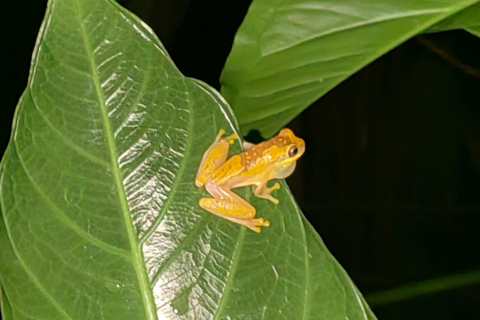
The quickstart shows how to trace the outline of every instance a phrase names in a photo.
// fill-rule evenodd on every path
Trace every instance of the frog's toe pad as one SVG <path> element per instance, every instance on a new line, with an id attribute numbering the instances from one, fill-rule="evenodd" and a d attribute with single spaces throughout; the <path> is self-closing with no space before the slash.
<path id="1" fill-rule="evenodd" d="M 270 226 L 270 222 L 268 221 L 266 221 L 262 218 L 258 218 L 260 219 L 253 219 L 246 221 L 245 225 L 250 229 L 257 233 L 261 233 L 261 228 L 259 227 L 268 227 Z"/>
<path id="2" fill-rule="evenodd" d="M 275 183 L 273 187 L 270 188 L 271 191 L 278 190 L 282 187 L 281 186 L 278 182 L 276 183 Z"/>
<path id="3" fill-rule="evenodd" d="M 257 226 L 268 227 L 270 226 L 270 222 L 263 219 L 264 218 L 261 218 L 257 219 L 252 219 L 252 221 L 256 227 Z"/>

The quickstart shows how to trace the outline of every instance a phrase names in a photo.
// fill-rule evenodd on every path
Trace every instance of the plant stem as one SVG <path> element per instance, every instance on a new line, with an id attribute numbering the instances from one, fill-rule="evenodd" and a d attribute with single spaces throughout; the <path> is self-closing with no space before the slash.
<path id="1" fill-rule="evenodd" d="M 366 295 L 366 299 L 370 306 L 376 307 L 398 302 L 407 300 L 426 295 L 445 291 L 471 285 L 480 284 L 480 270 L 471 272 L 451 275 L 445 277 L 427 280 L 376 293 Z"/>
<path id="2" fill-rule="evenodd" d="M 453 66 L 457 68 L 463 72 L 472 76 L 476 78 L 476 79 L 480 79 L 480 70 L 462 61 L 456 57 L 451 53 L 444 49 L 433 41 L 424 36 L 417 36 L 416 41 L 440 57 Z"/>

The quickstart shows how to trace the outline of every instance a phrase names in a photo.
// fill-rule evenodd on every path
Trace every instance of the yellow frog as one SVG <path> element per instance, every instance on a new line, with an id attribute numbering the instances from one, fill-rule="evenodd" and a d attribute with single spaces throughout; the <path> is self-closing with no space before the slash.
<path id="1" fill-rule="evenodd" d="M 275 190 L 280 189 L 280 183 L 275 183 L 274 187 L 268 188 L 267 183 L 273 179 L 283 179 L 291 175 L 295 168 L 297 159 L 305 152 L 305 142 L 294 135 L 290 129 L 282 129 L 278 136 L 257 145 L 246 142 L 243 145 L 246 150 L 242 153 L 227 159 L 230 146 L 238 138 L 237 134 L 223 138 L 225 131 L 221 129 L 213 143 L 205 153 L 197 174 L 195 183 L 197 187 L 204 187 L 213 198 L 202 198 L 199 203 L 202 208 L 216 215 L 249 228 L 258 233 L 262 232 L 260 227 L 270 227 L 270 222 L 263 219 L 254 219 L 257 211 L 254 207 L 231 190 L 235 188 L 247 186 L 255 186 L 254 193 L 256 197 L 267 199 L 278 205 L 279 201 L 270 194 Z"/>

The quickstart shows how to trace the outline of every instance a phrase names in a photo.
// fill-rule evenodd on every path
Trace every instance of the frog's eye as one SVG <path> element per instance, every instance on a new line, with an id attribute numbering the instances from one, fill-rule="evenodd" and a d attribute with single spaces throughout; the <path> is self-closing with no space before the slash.
<path id="1" fill-rule="evenodd" d="M 295 157 L 298 153 L 298 148 L 296 146 L 292 146 L 288 151 L 289 158 L 290 157 Z"/>

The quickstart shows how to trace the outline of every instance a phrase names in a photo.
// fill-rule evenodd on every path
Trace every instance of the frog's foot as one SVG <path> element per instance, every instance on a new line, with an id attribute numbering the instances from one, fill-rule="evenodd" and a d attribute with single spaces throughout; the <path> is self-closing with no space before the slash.
<path id="1" fill-rule="evenodd" d="M 230 216 L 220 215 L 214 212 L 207 209 L 209 211 L 215 214 L 220 216 L 225 219 L 241 225 L 243 225 L 255 232 L 257 233 L 261 233 L 261 228 L 259 227 L 268 227 L 270 226 L 270 222 L 265 220 L 262 218 L 254 219 L 243 216 L 236 217 Z"/>
<path id="2" fill-rule="evenodd" d="M 220 129 L 215 139 L 214 144 L 216 144 L 221 140 L 223 140 L 230 144 L 233 144 L 235 140 L 239 139 L 239 138 L 238 134 L 235 133 L 227 137 L 223 138 L 223 135 L 227 132 L 223 129 Z"/>
<path id="3" fill-rule="evenodd" d="M 254 193 L 256 197 L 265 199 L 269 200 L 275 204 L 279 205 L 279 200 L 275 198 L 271 195 L 272 192 L 280 189 L 280 185 L 277 181 L 271 188 L 267 188 L 265 184 L 263 184 L 259 185 L 255 188 Z"/>
<path id="4" fill-rule="evenodd" d="M 234 144 L 235 140 L 239 139 L 239 138 L 238 134 L 235 133 L 233 134 L 232 135 L 222 139 L 224 140 L 231 145 Z"/>
<path id="5" fill-rule="evenodd" d="M 261 233 L 261 228 L 259 227 L 268 227 L 270 226 L 270 222 L 263 219 L 264 218 L 261 218 L 257 219 L 238 219 L 235 222 L 243 225 L 247 227 L 257 233 Z"/>
<path id="6" fill-rule="evenodd" d="M 220 129 L 219 132 L 216 137 L 214 143 L 218 143 L 219 140 L 220 142 L 220 140 L 226 132 L 224 129 Z"/>

